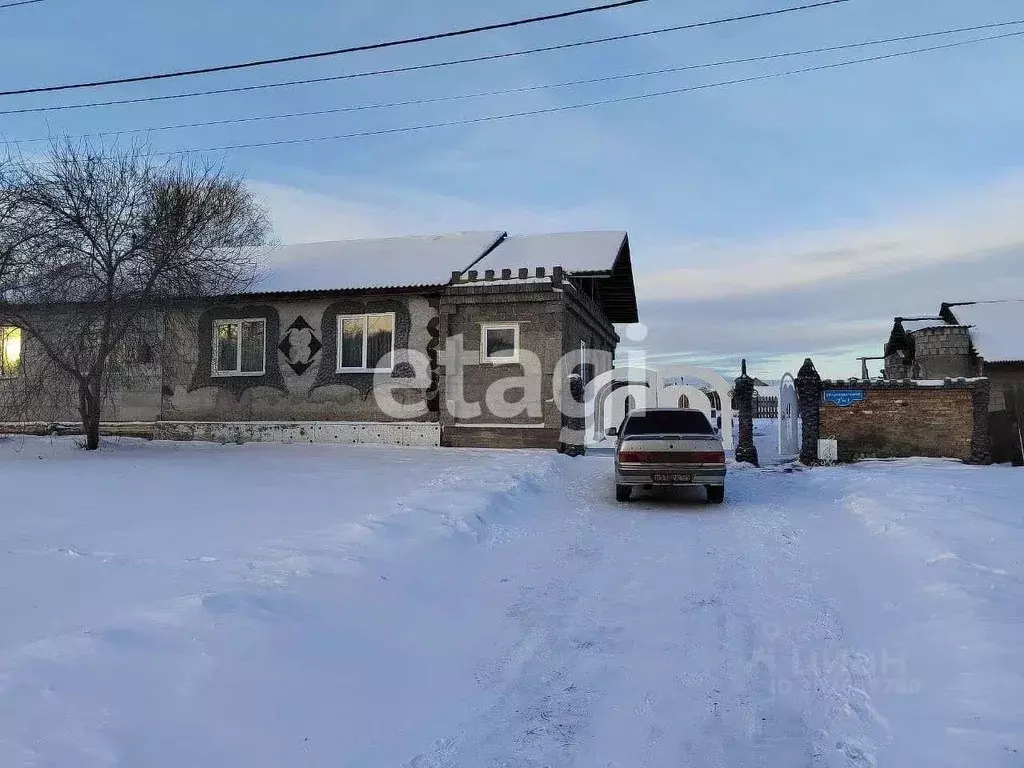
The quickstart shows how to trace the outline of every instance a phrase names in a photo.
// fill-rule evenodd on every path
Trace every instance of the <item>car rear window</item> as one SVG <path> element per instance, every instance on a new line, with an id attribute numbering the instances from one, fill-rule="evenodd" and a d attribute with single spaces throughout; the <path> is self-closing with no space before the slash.
<path id="1" fill-rule="evenodd" d="M 703 413 L 687 411 L 650 411 L 632 414 L 627 418 L 624 428 L 624 435 L 651 434 L 714 434 L 711 424 Z"/>

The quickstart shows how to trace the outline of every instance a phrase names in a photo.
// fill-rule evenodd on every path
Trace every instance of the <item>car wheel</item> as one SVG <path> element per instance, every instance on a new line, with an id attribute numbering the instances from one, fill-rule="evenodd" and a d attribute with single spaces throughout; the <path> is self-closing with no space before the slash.
<path id="1" fill-rule="evenodd" d="M 625 502 L 630 500 L 632 490 L 630 486 L 616 484 L 616 501 L 621 502 Z"/>
<path id="2" fill-rule="evenodd" d="M 719 486 L 706 486 L 707 498 L 708 502 L 717 504 L 723 503 L 725 494 L 725 488 L 723 484 Z"/>

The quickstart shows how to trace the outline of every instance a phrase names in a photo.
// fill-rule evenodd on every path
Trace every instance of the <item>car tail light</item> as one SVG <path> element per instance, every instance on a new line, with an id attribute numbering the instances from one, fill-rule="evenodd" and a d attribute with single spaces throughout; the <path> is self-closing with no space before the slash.
<path id="1" fill-rule="evenodd" d="M 725 457 L 724 452 L 697 452 L 681 454 L 687 461 L 694 463 L 725 463 Z"/>
<path id="2" fill-rule="evenodd" d="M 632 451 L 623 451 L 619 453 L 619 460 L 624 463 L 643 463 L 647 461 L 646 457 L 650 455 L 649 453 Z"/>

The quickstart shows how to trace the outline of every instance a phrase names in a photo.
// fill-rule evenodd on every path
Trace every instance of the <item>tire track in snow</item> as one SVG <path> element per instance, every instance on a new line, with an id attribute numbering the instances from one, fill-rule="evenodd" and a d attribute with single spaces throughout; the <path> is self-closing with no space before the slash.
<path id="1" fill-rule="evenodd" d="M 510 765 L 539 768 L 574 765 L 580 742 L 589 728 L 592 681 L 597 671 L 601 650 L 614 642 L 614 632 L 578 621 L 584 609 L 586 576 L 600 567 L 604 551 L 583 508 L 545 532 L 559 536 L 549 561 L 558 563 L 557 576 L 545 578 L 549 570 L 536 570 L 542 577 L 539 582 L 528 580 L 520 589 L 518 599 L 509 607 L 507 617 L 515 628 L 514 641 L 491 662 L 480 668 L 477 678 L 485 704 L 452 735 L 441 737 L 421 753 L 402 764 L 404 768 L 445 768 Z M 566 510 L 564 472 L 570 460 L 559 459 L 557 469 L 547 479 L 544 493 L 532 503 L 542 509 L 549 505 L 560 514 Z"/>
<path id="2" fill-rule="evenodd" d="M 644 738 L 633 737 L 633 746 L 619 747 L 614 765 L 809 765 L 815 764 L 873 766 L 873 741 L 864 737 L 880 726 L 867 695 L 862 666 L 838 652 L 844 634 L 837 614 L 826 597 L 816 594 L 796 549 L 801 536 L 779 504 L 761 503 L 759 498 L 778 498 L 778 491 L 766 493 L 765 483 L 787 482 L 789 476 L 744 470 L 735 470 L 725 506 L 695 509 L 685 501 L 614 504 L 601 484 L 604 467 L 598 464 L 588 487 L 597 509 L 616 508 L 634 520 L 635 532 L 628 556 L 647 565 L 639 577 L 654 598 L 643 606 L 664 637 L 676 632 L 674 649 L 683 653 L 658 655 L 663 675 L 647 688 L 630 685 L 628 665 L 620 672 L 626 679 L 611 683 L 604 694 L 617 698 L 633 697 L 634 712 L 646 718 Z M 604 751 L 616 749 L 606 740 L 586 756 L 592 764 L 606 764 Z M 655 618 L 656 613 L 671 614 L 674 604 L 692 621 L 681 623 Z M 623 719 L 624 706 L 609 711 L 609 729 Z M 685 586 L 676 595 L 659 584 L 667 578 Z M 619 610 L 628 610 L 631 595 L 623 594 Z M 802 662 L 787 671 L 783 665 L 792 659 Z"/>

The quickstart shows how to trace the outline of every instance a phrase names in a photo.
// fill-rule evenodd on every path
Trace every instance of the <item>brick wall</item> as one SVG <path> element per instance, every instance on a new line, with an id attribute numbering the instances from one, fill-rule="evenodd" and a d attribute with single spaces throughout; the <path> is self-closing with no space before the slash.
<path id="1" fill-rule="evenodd" d="M 987 463 L 987 386 L 982 390 L 981 385 L 985 380 L 960 379 L 937 386 L 873 381 L 861 382 L 823 382 L 824 392 L 840 389 L 861 390 L 865 395 L 864 401 L 844 407 L 823 403 L 821 407 L 821 437 L 837 439 L 840 461 L 854 461 L 861 458 L 885 458 L 918 456 L 952 458 L 979 463 Z"/>

